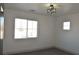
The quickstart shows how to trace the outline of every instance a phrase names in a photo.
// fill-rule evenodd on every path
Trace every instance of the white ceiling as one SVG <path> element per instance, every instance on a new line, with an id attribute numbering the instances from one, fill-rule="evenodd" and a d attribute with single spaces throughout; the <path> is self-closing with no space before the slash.
<path id="1" fill-rule="evenodd" d="M 49 3 L 8 3 L 10 4 L 7 3 L 3 5 L 5 5 L 5 8 L 12 9 L 20 10 L 25 11 L 33 12 L 34 13 L 47 15 L 47 7 L 49 6 L 45 6 Z M 57 16 L 67 14 L 74 13 L 78 13 L 79 11 L 79 4 L 77 3 L 55 3 L 60 7 L 56 9 L 56 14 Z"/>

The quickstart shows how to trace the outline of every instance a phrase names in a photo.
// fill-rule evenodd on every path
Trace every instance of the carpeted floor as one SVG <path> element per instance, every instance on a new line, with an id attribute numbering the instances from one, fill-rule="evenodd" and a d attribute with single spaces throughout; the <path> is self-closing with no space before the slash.
<path id="1" fill-rule="evenodd" d="M 37 51 L 30 52 L 26 52 L 13 54 L 14 55 L 72 55 L 72 54 L 65 51 L 59 50 L 61 49 L 53 48 L 48 48 L 50 49 L 45 49 Z"/>

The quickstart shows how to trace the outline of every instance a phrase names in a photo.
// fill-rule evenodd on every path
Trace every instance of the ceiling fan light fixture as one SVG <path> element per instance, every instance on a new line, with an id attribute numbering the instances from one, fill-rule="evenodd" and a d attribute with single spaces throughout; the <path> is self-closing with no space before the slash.
<path id="1" fill-rule="evenodd" d="M 53 4 L 50 4 L 50 5 L 47 10 L 47 13 L 50 15 L 52 15 L 56 13 L 56 9 Z"/>

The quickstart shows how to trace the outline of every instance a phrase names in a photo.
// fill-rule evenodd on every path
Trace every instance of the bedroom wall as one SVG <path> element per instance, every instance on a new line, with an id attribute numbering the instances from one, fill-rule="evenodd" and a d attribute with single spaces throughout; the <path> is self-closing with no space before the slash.
<path id="1" fill-rule="evenodd" d="M 55 37 L 54 33 L 55 35 L 55 18 L 50 16 L 41 15 L 29 13 L 30 12 L 25 12 L 17 10 L 5 9 L 4 13 L 5 19 L 5 37 L 3 41 L 3 54 L 11 54 L 16 53 L 20 52 L 18 53 L 22 52 L 26 52 L 40 49 L 49 48 L 54 46 L 55 42 L 54 43 Z M 21 18 L 26 18 L 27 20 L 27 18 L 31 19 L 35 19 L 39 21 L 39 32 L 38 35 L 39 33 L 39 38 L 35 39 L 22 39 L 18 40 L 14 39 L 14 21 L 16 17 Z"/>
<path id="2" fill-rule="evenodd" d="M 56 25 L 57 23 L 56 28 L 56 41 L 54 42 L 56 42 L 55 46 L 59 48 L 70 52 L 74 54 L 79 54 L 79 13 L 75 13 L 77 14 L 72 14 L 58 17 L 57 18 Z M 63 25 L 63 21 L 65 21 L 66 20 L 70 20 L 71 24 L 71 29 L 68 31 L 64 31 L 62 25 Z"/>

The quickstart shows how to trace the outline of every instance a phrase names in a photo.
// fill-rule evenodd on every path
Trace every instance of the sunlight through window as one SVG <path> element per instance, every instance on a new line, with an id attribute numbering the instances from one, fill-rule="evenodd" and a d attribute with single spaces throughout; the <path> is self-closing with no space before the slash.
<path id="1" fill-rule="evenodd" d="M 15 33 L 14 38 L 33 38 L 37 37 L 37 21 L 32 20 L 22 19 L 16 18 L 15 21 Z"/>
<path id="2" fill-rule="evenodd" d="M 63 30 L 70 30 L 70 22 L 68 21 L 69 22 L 64 22 L 63 25 Z"/>

